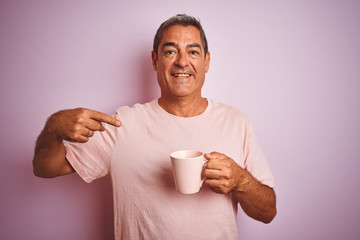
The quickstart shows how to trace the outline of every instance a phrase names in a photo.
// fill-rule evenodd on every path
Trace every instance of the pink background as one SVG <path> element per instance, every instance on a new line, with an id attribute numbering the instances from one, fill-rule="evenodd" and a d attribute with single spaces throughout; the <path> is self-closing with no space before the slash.
<path id="1" fill-rule="evenodd" d="M 80 1 L 0 0 L 0 92 L 1 122 L 0 239 L 63 239 L 86 240 L 111 239 L 113 226 L 111 189 L 107 178 L 86 185 L 76 174 L 56 179 L 41 179 L 33 176 L 31 163 L 35 141 L 48 116 L 57 110 L 82 106 L 112 114 L 117 107 L 151 100 L 159 95 L 155 75 L 152 69 L 150 58 L 153 37 L 160 22 L 177 13 L 187 13 L 200 18 L 207 34 L 211 53 L 211 64 L 204 89 L 204 96 L 235 106 L 247 113 L 253 121 L 259 141 L 277 180 L 278 217 L 269 225 L 259 223 L 239 213 L 239 239 L 359 239 L 360 163 L 360 104 L 360 1 L 193 1 Z"/>

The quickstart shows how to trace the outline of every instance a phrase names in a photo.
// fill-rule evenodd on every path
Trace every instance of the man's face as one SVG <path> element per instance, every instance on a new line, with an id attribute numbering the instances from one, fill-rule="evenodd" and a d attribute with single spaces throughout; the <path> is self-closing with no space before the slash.
<path id="1" fill-rule="evenodd" d="M 205 74 L 208 70 L 210 61 L 210 56 L 209 52 L 205 57 L 200 35 L 200 31 L 196 27 L 190 26 L 173 25 L 165 29 L 163 32 L 162 38 L 158 48 L 158 54 L 152 53 L 153 66 L 155 71 L 157 71 L 157 76 L 161 91 L 161 96 L 170 98 L 187 97 L 201 97 L 201 89 L 204 83 L 205 78 Z"/>

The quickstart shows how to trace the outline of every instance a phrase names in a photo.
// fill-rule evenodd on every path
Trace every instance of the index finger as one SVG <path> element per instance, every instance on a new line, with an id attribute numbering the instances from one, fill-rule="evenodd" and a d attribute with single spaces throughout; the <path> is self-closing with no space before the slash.
<path id="1" fill-rule="evenodd" d="M 120 127 L 122 123 L 121 122 L 121 121 L 107 114 L 101 112 L 93 111 L 92 111 L 90 115 L 91 118 L 98 121 L 102 122 L 107 123 L 116 127 Z"/>

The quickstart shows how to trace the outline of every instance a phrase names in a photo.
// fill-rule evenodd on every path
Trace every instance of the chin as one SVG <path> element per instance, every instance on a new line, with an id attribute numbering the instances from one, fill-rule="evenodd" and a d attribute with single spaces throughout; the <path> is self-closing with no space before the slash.
<path id="1" fill-rule="evenodd" d="M 188 89 L 179 89 L 174 91 L 171 93 L 175 96 L 180 97 L 185 97 L 190 95 L 194 92 Z"/>

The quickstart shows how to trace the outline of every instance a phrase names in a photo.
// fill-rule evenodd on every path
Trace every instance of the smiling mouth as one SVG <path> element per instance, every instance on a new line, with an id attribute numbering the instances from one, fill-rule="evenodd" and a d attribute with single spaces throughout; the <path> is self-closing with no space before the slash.
<path id="1" fill-rule="evenodd" d="M 187 78 L 191 76 L 191 74 L 185 73 L 175 73 L 171 74 L 173 77 L 180 78 Z"/>

